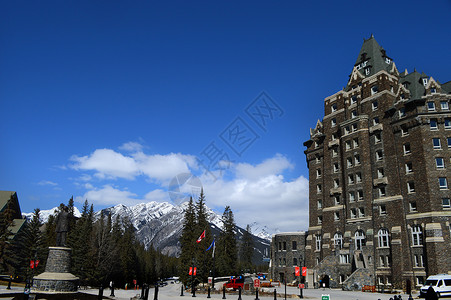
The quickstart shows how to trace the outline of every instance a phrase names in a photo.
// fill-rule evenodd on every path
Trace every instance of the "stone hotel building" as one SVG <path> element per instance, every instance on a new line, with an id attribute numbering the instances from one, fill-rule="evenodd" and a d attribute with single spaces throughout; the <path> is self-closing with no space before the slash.
<path id="1" fill-rule="evenodd" d="M 310 271 L 307 280 L 311 284 L 321 282 L 331 287 L 358 288 L 365 284 L 386 288 L 414 288 L 424 282 L 427 276 L 440 273 L 451 273 L 451 190 L 451 82 L 443 83 L 424 73 L 399 71 L 392 57 L 370 36 L 363 44 L 345 88 L 324 99 L 324 116 L 310 132 L 310 139 L 304 143 L 309 172 L 309 227 L 306 242 L 306 264 Z"/>

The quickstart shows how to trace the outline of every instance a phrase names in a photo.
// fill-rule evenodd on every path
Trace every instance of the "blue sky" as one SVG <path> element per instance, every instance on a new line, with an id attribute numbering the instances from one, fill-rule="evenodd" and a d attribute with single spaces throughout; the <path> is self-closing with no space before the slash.
<path id="1" fill-rule="evenodd" d="M 291 231 L 308 229 L 308 171 L 305 161 L 303 142 L 309 138 L 309 130 L 323 114 L 323 99 L 344 87 L 363 41 L 372 35 L 394 60 L 399 70 L 422 71 L 443 83 L 450 80 L 450 1 L 437 1 L 427 4 L 423 1 L 284 1 L 22 1 L 0 1 L 0 109 L 1 113 L 0 189 L 17 191 L 23 212 L 29 212 L 36 208 L 49 209 L 74 196 L 78 208 L 86 198 L 97 210 L 120 203 L 131 205 L 146 201 L 175 201 L 168 195 L 168 184 L 179 174 L 187 173 L 197 176 L 204 187 L 208 205 L 222 214 L 225 205 L 230 205 L 240 226 L 256 221 L 274 230 Z"/>

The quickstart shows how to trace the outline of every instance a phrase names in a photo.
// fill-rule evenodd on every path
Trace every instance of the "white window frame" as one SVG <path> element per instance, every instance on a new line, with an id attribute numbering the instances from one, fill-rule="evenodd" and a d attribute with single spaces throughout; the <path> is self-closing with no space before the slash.
<path id="1" fill-rule="evenodd" d="M 357 103 L 357 96 L 353 95 L 355 96 L 351 96 L 351 104 L 353 104 Z"/>
<path id="2" fill-rule="evenodd" d="M 352 208 L 350 209 L 351 219 L 356 219 L 357 217 L 357 212 L 356 208 Z"/>
<path id="3" fill-rule="evenodd" d="M 348 185 L 350 185 L 354 184 L 354 175 L 352 174 L 348 174 Z"/>
<path id="4" fill-rule="evenodd" d="M 340 203 L 340 195 L 335 195 L 334 198 L 334 205 L 339 205 Z"/>
<path id="5" fill-rule="evenodd" d="M 378 192 L 379 198 L 385 197 L 386 195 L 386 190 L 384 186 L 378 188 Z"/>
<path id="6" fill-rule="evenodd" d="M 349 200 L 349 202 L 355 202 L 355 193 L 354 191 L 350 191 L 348 194 Z"/>
<path id="7" fill-rule="evenodd" d="M 373 101 L 372 104 L 372 111 L 378 110 L 378 101 Z"/>
<path id="8" fill-rule="evenodd" d="M 334 221 L 339 221 L 340 219 L 339 214 L 340 213 L 336 211 L 335 213 L 334 211 Z"/>
<path id="9" fill-rule="evenodd" d="M 356 172 L 356 183 L 361 183 L 362 181 L 362 175 L 359 171 L 357 174 Z"/>
<path id="10" fill-rule="evenodd" d="M 407 183 L 407 187 L 408 193 L 415 193 L 415 185 L 413 181 L 408 181 Z"/>
<path id="11" fill-rule="evenodd" d="M 435 160 L 436 164 L 436 168 L 439 169 L 445 169 L 444 158 L 442 157 L 436 157 Z"/>
<path id="12" fill-rule="evenodd" d="M 348 157 L 347 160 L 347 168 L 351 168 L 353 166 L 352 162 L 352 158 L 350 157 Z"/>
<path id="13" fill-rule="evenodd" d="M 449 105 L 448 101 L 443 101 L 439 102 L 441 103 L 441 110 L 449 110 Z"/>
<path id="14" fill-rule="evenodd" d="M 377 93 L 378 93 L 378 89 L 379 91 L 378 86 L 379 85 L 375 85 L 371 87 L 371 95 L 373 95 Z"/>
<path id="15" fill-rule="evenodd" d="M 357 110 L 353 110 L 352 112 L 351 110 L 351 118 L 356 118 L 357 116 Z"/>
<path id="16" fill-rule="evenodd" d="M 403 151 L 404 155 L 410 154 L 411 152 L 411 150 L 410 143 L 407 143 L 403 144 Z"/>
<path id="17" fill-rule="evenodd" d="M 409 132 L 407 128 L 401 127 L 401 134 L 402 136 L 406 136 L 409 135 Z"/>
<path id="18" fill-rule="evenodd" d="M 340 186 L 339 181 L 339 179 L 334 179 L 333 184 L 334 184 L 334 188 L 338 188 Z"/>
<path id="19" fill-rule="evenodd" d="M 427 110 L 430 111 L 434 111 L 436 110 L 435 106 L 435 102 L 431 101 L 428 101 L 427 104 Z"/>
<path id="20" fill-rule="evenodd" d="M 379 117 L 374 117 L 372 120 L 373 126 L 375 126 L 379 124 L 380 124 L 380 120 Z"/>
<path id="21" fill-rule="evenodd" d="M 340 233 L 335 233 L 334 236 L 334 247 L 337 249 L 342 249 L 343 245 L 343 235 Z"/>
<path id="22" fill-rule="evenodd" d="M 384 248 L 388 248 L 389 246 L 389 231 L 385 228 L 381 228 L 378 233 L 378 239 L 379 247 Z"/>
<path id="23" fill-rule="evenodd" d="M 451 208 L 451 204 L 450 199 L 449 197 L 444 197 L 446 198 L 442 198 L 442 207 L 445 208 Z"/>
<path id="24" fill-rule="evenodd" d="M 354 138 L 353 141 L 353 146 L 354 148 L 358 148 L 359 146 L 359 142 L 358 138 Z"/>
<path id="25" fill-rule="evenodd" d="M 380 161 L 383 160 L 383 151 L 381 150 L 377 150 L 376 153 L 376 161 Z"/>
<path id="26" fill-rule="evenodd" d="M 383 178 L 384 176 L 384 169 L 382 168 L 378 168 L 377 171 L 377 178 Z"/>
<path id="27" fill-rule="evenodd" d="M 410 203 L 409 201 L 409 211 L 412 212 L 416 212 L 417 210 L 417 206 L 415 201 L 411 201 Z"/>
<path id="28" fill-rule="evenodd" d="M 447 190 L 448 188 L 447 178 L 445 177 L 439 177 L 439 186 L 440 190 Z"/>
<path id="29" fill-rule="evenodd" d="M 321 235 L 317 234 L 315 236 L 315 240 L 316 250 L 319 251 L 321 250 Z"/>
<path id="30" fill-rule="evenodd" d="M 379 206 L 379 214 L 381 215 L 385 215 L 387 214 L 386 205 L 383 204 Z"/>
<path id="31" fill-rule="evenodd" d="M 406 116 L 405 108 L 403 106 L 398 112 L 399 118 L 402 118 Z"/>
<path id="32" fill-rule="evenodd" d="M 381 135 L 378 131 L 377 134 L 376 132 L 374 136 L 375 144 L 382 142 L 381 141 Z"/>
<path id="33" fill-rule="evenodd" d="M 365 216 L 365 214 L 364 207 L 359 207 L 358 211 L 359 217 L 360 218 L 366 217 Z"/>
<path id="34" fill-rule="evenodd" d="M 405 168 L 406 174 L 410 174 L 413 173 L 413 166 L 412 162 L 408 162 L 405 164 Z"/>
<path id="35" fill-rule="evenodd" d="M 336 118 L 332 118 L 331 121 L 331 127 L 335 127 L 337 123 L 336 122 Z"/>
<path id="36" fill-rule="evenodd" d="M 431 118 L 430 121 L 430 130 L 438 130 L 438 123 L 436 118 Z"/>
<path id="37" fill-rule="evenodd" d="M 337 173 L 339 170 L 339 165 L 336 161 L 336 163 L 334 163 L 333 168 L 334 173 Z"/>
<path id="38" fill-rule="evenodd" d="M 444 121 L 444 128 L 447 129 L 451 129 L 451 119 L 449 118 L 445 118 Z"/>
<path id="39" fill-rule="evenodd" d="M 358 250 L 362 250 L 363 247 L 366 246 L 366 237 L 363 231 L 364 230 L 357 230 L 355 233 L 354 237 L 355 239 L 355 249 Z"/>
<path id="40" fill-rule="evenodd" d="M 322 201 L 320 198 L 317 202 L 317 207 L 318 209 L 322 209 Z"/>
<path id="41" fill-rule="evenodd" d="M 359 201 L 363 200 L 363 190 L 358 190 L 357 193 L 357 201 Z"/>
<path id="42" fill-rule="evenodd" d="M 333 112 L 337 111 L 337 104 L 335 103 L 334 102 L 331 106 L 331 112 Z"/>
<path id="43" fill-rule="evenodd" d="M 423 241 L 422 240 L 422 229 L 420 225 L 414 225 L 411 230 L 412 238 L 412 245 L 415 246 L 422 246 Z"/>

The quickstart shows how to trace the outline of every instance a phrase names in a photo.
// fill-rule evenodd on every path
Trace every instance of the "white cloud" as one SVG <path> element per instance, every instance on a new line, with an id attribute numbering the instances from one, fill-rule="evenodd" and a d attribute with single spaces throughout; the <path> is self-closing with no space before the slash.
<path id="1" fill-rule="evenodd" d="M 89 156 L 84 156 L 80 157 L 76 156 L 71 157 L 71 160 L 75 162 L 71 167 L 77 170 L 93 170 L 97 172 L 94 175 L 102 179 L 107 178 L 117 178 L 132 179 L 139 174 L 139 169 L 134 159 L 123 155 L 110 149 L 97 149 Z"/>
<path id="2" fill-rule="evenodd" d="M 58 184 L 54 182 L 46 180 L 43 180 L 37 183 L 37 184 L 41 186 L 57 186 Z"/>
<path id="3" fill-rule="evenodd" d="M 91 203 L 95 206 L 99 205 L 102 206 L 113 206 L 117 204 L 131 205 L 135 205 L 142 202 L 143 200 L 137 199 L 137 195 L 129 191 L 125 190 L 120 190 L 110 185 L 105 185 L 99 189 L 92 189 L 86 192 L 83 196 L 79 196 L 75 197 L 75 201 L 82 203 L 87 199 Z"/>
<path id="4" fill-rule="evenodd" d="M 247 163 L 240 163 L 235 166 L 236 172 L 237 177 L 251 179 L 255 179 L 264 177 L 273 174 L 279 174 L 286 169 L 293 169 L 293 165 L 289 162 L 287 158 L 277 153 L 276 156 L 272 158 L 266 160 L 259 164 L 255 166 Z"/>
<path id="5" fill-rule="evenodd" d="M 167 191 L 160 189 L 156 189 L 158 190 L 154 190 L 146 194 L 144 198 L 146 203 L 147 202 L 155 201 L 158 202 L 169 202 L 170 200 Z"/>
<path id="6" fill-rule="evenodd" d="M 125 143 L 119 147 L 119 150 L 127 151 L 132 152 L 138 152 L 142 151 L 143 147 L 144 146 L 139 143 L 135 142 L 129 142 Z"/>

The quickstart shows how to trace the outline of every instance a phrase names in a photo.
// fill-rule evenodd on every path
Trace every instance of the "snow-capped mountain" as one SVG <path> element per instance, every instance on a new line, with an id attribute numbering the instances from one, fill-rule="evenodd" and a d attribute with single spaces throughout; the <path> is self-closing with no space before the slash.
<path id="1" fill-rule="evenodd" d="M 152 246 L 169 255 L 178 256 L 180 253 L 180 247 L 179 238 L 182 232 L 185 211 L 187 207 L 188 203 L 186 202 L 176 206 L 166 202 L 148 202 L 128 207 L 121 204 L 101 211 L 96 214 L 98 216 L 102 213 L 111 215 L 114 221 L 118 215 L 120 219 L 127 218 L 131 221 L 135 228 L 137 237 L 146 247 Z M 254 242 L 256 261 L 260 261 L 263 257 L 269 247 L 270 241 L 270 235 L 263 230 L 253 236 Z M 206 207 L 208 219 L 212 229 L 212 233 L 218 235 L 222 226 L 221 217 L 212 210 Z M 245 230 L 237 226 L 237 239 L 241 238 Z M 259 228 L 255 222 L 253 228 Z"/>
<path id="2" fill-rule="evenodd" d="M 139 241 L 143 243 L 146 248 L 152 246 L 166 254 L 176 256 L 180 255 L 180 247 L 179 238 L 182 232 L 185 211 L 189 202 L 185 202 L 179 205 L 175 205 L 165 202 L 148 202 L 129 207 L 121 204 L 108 208 L 102 210 L 96 213 L 94 217 L 99 218 L 101 213 L 105 215 L 111 214 L 113 221 L 118 217 L 121 221 L 125 218 L 131 221 L 136 230 L 136 235 Z M 254 243 L 254 259 L 256 263 L 260 263 L 267 255 L 269 249 L 271 237 L 266 226 L 261 226 L 255 222 L 250 225 Z M 212 229 L 212 233 L 218 236 L 222 226 L 221 216 L 217 214 L 210 208 L 206 207 L 209 222 Z M 49 216 L 57 211 L 57 207 L 49 210 L 42 210 L 40 215 L 43 222 L 46 222 Z M 236 231 L 238 241 L 242 238 L 245 229 L 241 228 L 237 226 Z M 81 217 L 79 210 L 75 207 L 75 216 Z M 33 217 L 31 212 L 22 214 L 28 218 Z"/>
<path id="3" fill-rule="evenodd" d="M 58 207 L 54 207 L 54 208 L 47 210 L 40 210 L 40 215 L 41 221 L 45 223 L 51 215 L 56 215 L 58 211 Z M 22 213 L 22 216 L 26 217 L 28 219 L 32 219 L 33 217 L 33 212 L 31 213 Z M 81 217 L 81 214 L 77 207 L 74 207 L 74 215 L 77 217 Z"/>

